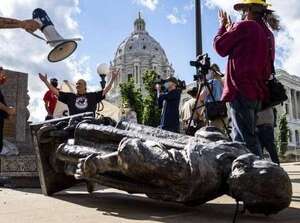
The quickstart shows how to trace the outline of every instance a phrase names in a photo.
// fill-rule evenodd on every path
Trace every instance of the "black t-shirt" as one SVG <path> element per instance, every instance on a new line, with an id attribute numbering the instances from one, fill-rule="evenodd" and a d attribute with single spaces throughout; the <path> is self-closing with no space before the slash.
<path id="1" fill-rule="evenodd" d="M 72 115 L 88 112 L 93 112 L 95 115 L 96 108 L 98 103 L 102 101 L 105 97 L 106 96 L 102 96 L 102 91 L 98 91 L 96 92 L 90 92 L 83 95 L 74 94 L 74 93 L 59 92 L 59 95 L 58 100 L 63 103 L 67 105 L 69 110 L 69 114 Z"/>
<path id="2" fill-rule="evenodd" d="M 8 114 L 4 111 L 0 110 L 0 121 L 2 121 L 8 117 Z M 6 103 L 3 95 L 0 89 L 0 102 L 5 105 L 6 105 Z"/>

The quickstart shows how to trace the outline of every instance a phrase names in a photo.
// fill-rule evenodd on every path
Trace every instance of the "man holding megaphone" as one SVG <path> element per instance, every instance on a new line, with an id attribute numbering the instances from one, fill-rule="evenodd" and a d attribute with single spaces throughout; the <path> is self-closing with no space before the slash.
<path id="1" fill-rule="evenodd" d="M 9 29 L 16 28 L 21 28 L 29 32 L 34 32 L 38 29 L 40 28 L 40 24 L 36 21 L 32 19 L 26 20 L 21 20 L 9 18 L 6 18 L 0 17 L 0 29 L 9 28 Z"/>
<path id="2" fill-rule="evenodd" d="M 101 102 L 105 97 L 112 87 L 113 84 L 119 74 L 119 70 L 113 70 L 111 75 L 111 79 L 110 81 L 103 90 L 94 92 L 87 92 L 87 84 L 85 80 L 81 79 L 76 82 L 76 88 L 77 92 L 75 93 L 64 92 L 60 91 L 56 88 L 51 85 L 48 80 L 47 75 L 39 74 L 40 79 L 43 81 L 48 88 L 50 90 L 57 96 L 59 101 L 67 105 L 69 110 L 69 114 L 72 115 L 88 112 L 93 112 L 95 115 L 97 104 Z"/>
<path id="3" fill-rule="evenodd" d="M 9 18 L 6 18 L 0 17 L 0 29 L 8 29 L 21 28 L 29 32 L 33 32 L 40 28 L 40 27 L 39 23 L 34 20 L 21 20 Z M 3 134 L 4 120 L 16 114 L 16 109 L 8 106 L 6 104 L 5 99 L 0 89 L 0 156 L 2 151 L 3 143 Z M 2 67 L 0 67 L 0 85 L 4 84 L 6 80 L 6 76 L 4 71 Z"/>

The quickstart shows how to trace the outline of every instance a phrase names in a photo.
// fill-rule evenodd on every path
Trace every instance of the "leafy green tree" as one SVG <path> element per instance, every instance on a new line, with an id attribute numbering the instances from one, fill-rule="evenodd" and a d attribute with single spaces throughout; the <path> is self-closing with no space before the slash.
<path id="1" fill-rule="evenodd" d="M 144 97 L 141 92 L 141 89 L 137 89 L 132 78 L 127 82 L 120 84 L 122 101 L 122 105 L 127 105 L 137 113 L 138 124 L 139 123 L 146 125 L 156 127 L 160 124 L 160 117 L 161 111 L 157 105 L 157 98 L 156 92 L 154 87 L 156 82 L 157 76 L 156 72 L 151 70 L 147 70 L 143 76 L 143 80 L 145 88 L 145 92 Z"/>
<path id="2" fill-rule="evenodd" d="M 288 144 L 289 132 L 288 124 L 286 114 L 283 114 L 280 118 L 279 122 L 279 126 L 278 143 L 279 151 L 281 156 L 284 156 L 288 148 Z"/>
<path id="3" fill-rule="evenodd" d="M 132 78 L 129 81 L 124 83 L 120 84 L 121 93 L 122 103 L 123 106 L 128 106 L 135 111 L 137 115 L 137 119 L 138 123 L 142 123 L 143 115 L 143 100 L 141 90 L 136 88 L 134 82 Z"/>
<path id="4" fill-rule="evenodd" d="M 143 106 L 144 104 L 143 111 L 143 124 L 146 125 L 156 127 L 159 125 L 160 121 L 161 110 L 158 108 L 157 101 L 157 97 L 155 87 L 157 77 L 157 73 L 156 72 L 152 70 L 147 70 L 143 76 L 143 80 L 146 92 L 147 92 L 143 100 Z"/>

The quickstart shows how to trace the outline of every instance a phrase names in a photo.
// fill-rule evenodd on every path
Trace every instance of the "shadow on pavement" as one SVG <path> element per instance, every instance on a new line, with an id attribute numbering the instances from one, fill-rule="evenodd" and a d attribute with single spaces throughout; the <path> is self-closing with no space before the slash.
<path id="1" fill-rule="evenodd" d="M 291 182 L 294 183 L 300 183 L 300 179 L 291 179 Z"/>
<path id="2" fill-rule="evenodd" d="M 300 202 L 300 196 L 293 196 L 292 199 L 293 202 Z"/>
<path id="3" fill-rule="evenodd" d="M 36 194 L 42 194 L 42 193 L 41 189 L 35 188 L 11 188 L 7 187 L 4 189 L 10 189 L 16 191 L 23 192 L 21 193 Z"/>
<path id="4" fill-rule="evenodd" d="M 99 192 L 91 195 L 87 194 L 71 194 L 61 193 L 54 196 L 55 198 L 86 207 L 95 209 L 104 213 L 102 214 L 123 219 L 136 220 L 148 220 L 165 223 L 209 222 L 220 223 L 232 222 L 233 215 L 235 210 L 235 204 L 231 204 L 211 203 L 196 207 L 188 207 L 178 204 L 155 201 L 141 196 L 137 196 L 118 193 Z M 277 215 L 268 217 L 261 215 L 253 215 L 247 214 L 239 217 L 238 222 L 260 222 L 265 222 L 280 223 L 284 222 L 293 223 L 299 223 L 300 215 L 300 209 L 290 208 L 281 212 Z"/>

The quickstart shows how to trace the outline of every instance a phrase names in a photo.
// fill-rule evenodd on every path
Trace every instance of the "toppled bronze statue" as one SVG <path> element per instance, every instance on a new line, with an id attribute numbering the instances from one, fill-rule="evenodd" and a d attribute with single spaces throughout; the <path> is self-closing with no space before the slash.
<path id="1" fill-rule="evenodd" d="M 84 114 L 69 118 L 42 123 L 31 126 L 37 155 L 41 183 L 44 194 L 49 195 L 72 186 L 76 183 L 83 180 L 87 182 L 88 190 L 92 192 L 91 184 L 96 183 L 132 193 L 142 193 L 153 199 L 182 203 L 188 205 L 199 205 L 223 195 L 227 194 L 235 199 L 244 203 L 244 207 L 252 213 L 275 214 L 289 206 L 292 195 L 292 188 L 290 180 L 286 172 L 279 166 L 271 162 L 257 159 L 244 145 L 230 142 L 220 131 L 212 127 L 203 128 L 193 137 L 173 133 L 141 125 L 123 122 L 115 123 L 108 118 L 96 120 Z"/>

